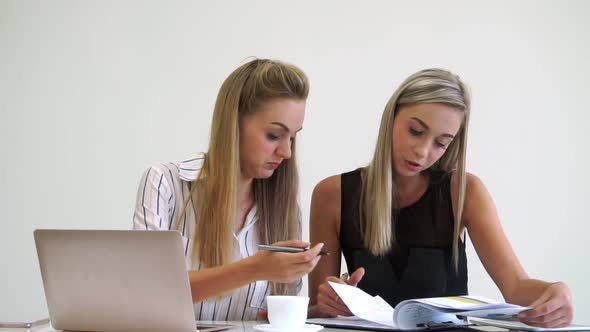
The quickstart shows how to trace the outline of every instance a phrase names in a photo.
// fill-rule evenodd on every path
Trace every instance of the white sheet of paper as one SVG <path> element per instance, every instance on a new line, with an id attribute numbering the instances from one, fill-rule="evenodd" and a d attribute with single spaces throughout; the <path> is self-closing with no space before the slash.
<path id="1" fill-rule="evenodd" d="M 331 282 L 329 282 L 330 285 L 341 299 L 347 306 L 354 315 L 360 318 L 392 327 L 397 328 L 393 321 L 393 314 L 394 310 L 388 303 L 378 296 L 373 297 L 356 287 L 348 285 Z"/>

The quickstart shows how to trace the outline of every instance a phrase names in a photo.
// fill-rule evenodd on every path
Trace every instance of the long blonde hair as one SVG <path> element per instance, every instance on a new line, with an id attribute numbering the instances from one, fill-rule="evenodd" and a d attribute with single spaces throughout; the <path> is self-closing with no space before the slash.
<path id="1" fill-rule="evenodd" d="M 467 86 L 461 81 L 459 77 L 448 71 L 440 69 L 426 69 L 418 72 L 407 78 L 393 94 L 386 105 L 382 117 L 377 142 L 372 161 L 362 172 L 362 186 L 360 212 L 365 245 L 375 256 L 383 256 L 390 250 L 395 243 L 395 232 L 392 213 L 392 204 L 395 191 L 392 174 L 393 170 L 392 159 L 393 123 L 398 109 L 402 106 L 424 103 L 440 103 L 452 106 L 463 111 L 463 121 L 458 133 L 441 158 L 431 168 L 449 173 L 455 170 L 458 178 L 457 187 L 457 199 L 454 208 L 455 214 L 453 238 L 453 262 L 456 269 L 458 262 L 458 247 L 465 194 L 465 186 L 466 176 L 465 167 L 466 151 L 470 106 L 470 96 Z"/>
<path id="2" fill-rule="evenodd" d="M 196 220 L 196 227 L 193 239 L 192 261 L 194 266 L 200 261 L 201 266 L 210 267 L 220 266 L 230 262 L 233 252 L 233 230 L 237 207 L 237 192 L 240 175 L 239 143 L 240 133 L 239 121 L 241 117 L 257 111 L 262 104 L 276 98 L 287 98 L 306 101 L 309 89 L 308 79 L 302 70 L 292 65 L 278 61 L 265 59 L 256 59 L 240 66 L 229 75 L 223 83 L 217 96 L 212 123 L 209 148 L 204 157 L 203 166 L 178 219 L 181 220 L 187 208 L 188 203 L 196 200 L 197 204 L 192 204 Z M 296 143 L 294 138 L 291 146 L 292 158 L 283 161 L 269 179 L 253 179 L 254 198 L 257 209 L 259 236 L 261 243 L 270 243 L 290 239 L 301 238 L 300 217 L 297 199 L 299 178 L 296 163 Z M 294 293 L 293 287 L 272 285 L 276 293 Z"/>

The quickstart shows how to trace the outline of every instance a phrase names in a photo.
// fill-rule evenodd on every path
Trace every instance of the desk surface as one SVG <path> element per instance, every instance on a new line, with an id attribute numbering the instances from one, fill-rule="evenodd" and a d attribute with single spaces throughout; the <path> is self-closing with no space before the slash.
<path id="1" fill-rule="evenodd" d="M 230 324 L 234 326 L 229 329 L 223 330 L 230 332 L 250 332 L 254 331 L 253 326 L 265 323 L 261 321 L 230 321 L 232 322 L 218 321 L 214 322 L 208 321 L 210 322 L 198 322 L 205 324 L 211 323 L 224 324 Z M 0 328 L 0 332 L 15 332 L 19 331 L 42 332 L 52 332 L 59 331 L 52 328 L 49 324 L 44 324 L 46 325 L 30 328 L 32 329 L 20 328 Z M 360 331 L 358 330 L 353 330 L 337 328 L 324 328 L 321 332 L 343 332 Z M 467 329 L 454 329 L 450 330 L 444 330 L 450 332 L 465 332 Z M 504 329 L 496 329 L 494 330 L 485 330 L 488 331 L 507 331 Z"/>

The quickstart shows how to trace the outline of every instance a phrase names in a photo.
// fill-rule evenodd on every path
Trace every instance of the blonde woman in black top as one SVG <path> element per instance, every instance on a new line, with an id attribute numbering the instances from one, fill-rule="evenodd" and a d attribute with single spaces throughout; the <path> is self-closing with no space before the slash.
<path id="1" fill-rule="evenodd" d="M 492 198 L 479 178 L 464 171 L 470 107 L 470 97 L 466 86 L 457 76 L 445 70 L 429 69 L 412 74 L 394 93 L 385 107 L 373 158 L 369 165 L 361 169 L 324 179 L 314 189 L 311 208 L 311 241 L 325 243 L 324 249 L 332 254 L 322 260 L 310 275 L 310 314 L 318 316 L 351 315 L 326 281 L 342 282 L 336 277 L 340 270 L 340 252 L 344 254 L 351 275 L 347 283 L 361 288 L 373 295 L 380 295 L 392 305 L 409 298 L 467 294 L 467 270 L 464 239 L 467 231 L 484 266 L 508 302 L 532 307 L 517 317 L 525 323 L 548 327 L 558 327 L 570 324 L 573 318 L 572 298 L 568 286 L 561 282 L 552 283 L 531 279 L 520 264 L 501 226 Z"/>

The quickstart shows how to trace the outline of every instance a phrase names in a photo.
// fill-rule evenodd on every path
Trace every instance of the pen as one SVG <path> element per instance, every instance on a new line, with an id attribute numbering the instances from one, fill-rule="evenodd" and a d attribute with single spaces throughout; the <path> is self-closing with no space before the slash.
<path id="1" fill-rule="evenodd" d="M 282 246 L 264 245 L 260 244 L 262 245 L 258 245 L 258 249 L 261 250 L 265 250 L 278 252 L 297 253 L 307 251 L 310 249 L 306 248 L 302 248 L 292 247 Z M 328 254 L 330 253 L 322 251 L 318 254 L 322 256 L 325 255 L 330 255 Z"/>

